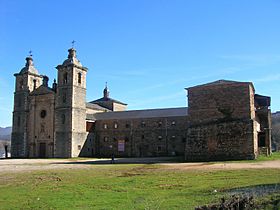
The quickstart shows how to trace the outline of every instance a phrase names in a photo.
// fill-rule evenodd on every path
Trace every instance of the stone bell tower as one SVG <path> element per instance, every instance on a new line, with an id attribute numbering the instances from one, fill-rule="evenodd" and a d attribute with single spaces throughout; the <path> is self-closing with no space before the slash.
<path id="1" fill-rule="evenodd" d="M 72 48 L 68 50 L 68 58 L 64 61 L 62 65 L 57 65 L 57 89 L 55 111 L 55 152 L 54 150 L 55 157 L 75 157 L 79 156 L 84 144 L 86 137 L 86 78 L 87 68 L 82 66 L 82 65 L 76 56 L 76 50 Z"/>
<path id="2" fill-rule="evenodd" d="M 28 129 L 29 106 L 29 94 L 42 84 L 42 77 L 34 66 L 33 60 L 31 53 L 26 59 L 26 63 L 24 68 L 22 68 L 20 72 L 13 75 L 16 77 L 14 97 L 13 123 L 11 142 L 11 156 L 15 158 L 24 157 L 28 157 L 28 152 L 29 154 L 28 147 L 28 135 L 29 127 Z"/>

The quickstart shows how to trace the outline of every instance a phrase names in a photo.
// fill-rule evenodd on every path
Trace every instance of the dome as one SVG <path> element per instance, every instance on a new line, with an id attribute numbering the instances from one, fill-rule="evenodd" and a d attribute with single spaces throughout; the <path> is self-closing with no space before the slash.
<path id="1" fill-rule="evenodd" d="M 71 48 L 67 51 L 69 52 L 68 57 L 63 63 L 63 65 L 75 64 L 76 65 L 82 67 L 82 66 L 81 62 L 77 59 L 76 54 L 76 50 L 73 48 Z"/>
<path id="2" fill-rule="evenodd" d="M 26 63 L 25 67 L 21 69 L 20 74 L 23 74 L 28 72 L 33 74 L 37 74 L 37 75 L 39 74 L 38 71 L 34 66 L 32 57 L 31 56 L 26 58 Z"/>

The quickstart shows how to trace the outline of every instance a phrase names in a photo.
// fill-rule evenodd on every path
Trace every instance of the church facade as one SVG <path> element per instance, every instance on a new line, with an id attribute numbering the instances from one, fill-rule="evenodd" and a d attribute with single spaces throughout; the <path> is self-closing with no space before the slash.
<path id="1" fill-rule="evenodd" d="M 189 107 L 158 109 L 138 110 L 126 111 L 127 104 L 111 98 L 106 84 L 102 98 L 86 103 L 86 80 L 87 68 L 83 66 L 77 58 L 75 49 L 71 47 L 68 51 L 68 57 L 62 64 L 57 66 L 57 81 L 53 81 L 52 88 L 48 84 L 48 76 L 40 75 L 33 63 L 33 58 L 30 56 L 26 58 L 26 66 L 14 75 L 16 79 L 14 98 L 12 145 L 11 155 L 15 158 L 31 158 L 36 157 L 45 158 L 59 157 L 68 158 L 81 156 L 90 157 L 109 157 L 113 155 L 119 157 L 184 156 L 187 161 L 229 160 L 236 159 L 255 159 L 260 153 L 271 154 L 271 126 L 270 97 L 255 94 L 254 85 L 249 82 L 239 82 L 223 80 L 193 87 L 187 88 Z"/>

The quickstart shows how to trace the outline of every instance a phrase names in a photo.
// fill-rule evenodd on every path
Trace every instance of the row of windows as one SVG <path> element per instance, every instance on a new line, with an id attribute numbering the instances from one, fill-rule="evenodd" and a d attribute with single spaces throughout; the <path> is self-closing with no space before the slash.
<path id="1" fill-rule="evenodd" d="M 67 84 L 68 80 L 68 75 L 66 71 L 63 75 L 63 84 Z M 78 83 L 81 84 L 82 78 L 82 73 L 79 72 L 77 75 L 78 75 Z"/>
<path id="2" fill-rule="evenodd" d="M 109 141 L 109 137 L 107 136 L 106 135 L 103 139 L 104 142 L 108 142 Z M 176 140 L 176 136 L 174 134 L 172 137 L 171 135 L 171 140 L 174 140 L 172 141 Z M 181 137 L 183 138 L 181 139 L 183 143 L 186 142 L 186 138 L 185 137 Z M 159 142 L 160 141 L 164 138 L 163 137 L 159 135 L 158 138 Z M 129 138 L 127 137 L 124 138 L 125 142 L 129 142 Z M 141 137 L 142 141 L 143 139 L 144 141 L 145 137 L 143 134 Z M 117 141 L 117 137 L 116 139 L 114 136 L 113 141 Z"/>
<path id="3" fill-rule="evenodd" d="M 103 139 L 104 142 L 108 142 L 109 141 L 109 137 L 105 136 Z M 129 142 L 129 138 L 127 137 L 124 138 L 125 142 Z M 114 139 L 112 140 L 116 142 L 118 140 L 116 138 L 112 138 Z"/>
<path id="4" fill-rule="evenodd" d="M 116 129 L 119 127 L 118 123 L 115 122 L 113 125 L 113 128 Z M 104 129 L 108 129 L 109 127 L 107 123 L 104 123 L 103 126 Z M 141 127 L 146 127 L 146 122 L 142 121 L 141 123 Z M 132 126 L 128 123 L 126 123 L 125 126 L 125 128 L 129 128 Z M 158 127 L 162 127 L 162 123 L 160 120 L 158 123 Z M 176 121 L 172 121 L 171 124 L 173 126 L 177 125 L 176 124 Z"/>

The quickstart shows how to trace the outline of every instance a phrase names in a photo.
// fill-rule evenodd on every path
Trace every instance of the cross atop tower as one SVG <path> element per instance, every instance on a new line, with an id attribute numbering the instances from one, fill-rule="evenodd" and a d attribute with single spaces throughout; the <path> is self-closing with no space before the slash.
<path id="1" fill-rule="evenodd" d="M 107 84 L 107 81 L 104 89 L 103 92 L 103 97 L 105 98 L 109 98 L 109 92 Z"/>
<path id="2" fill-rule="evenodd" d="M 32 54 L 32 50 L 31 50 L 27 53 L 29 53 L 29 57 L 30 57 L 34 56 Z"/>
<path id="3" fill-rule="evenodd" d="M 70 43 L 72 43 L 72 48 L 74 48 L 74 45 L 76 41 L 74 40 Z"/>

